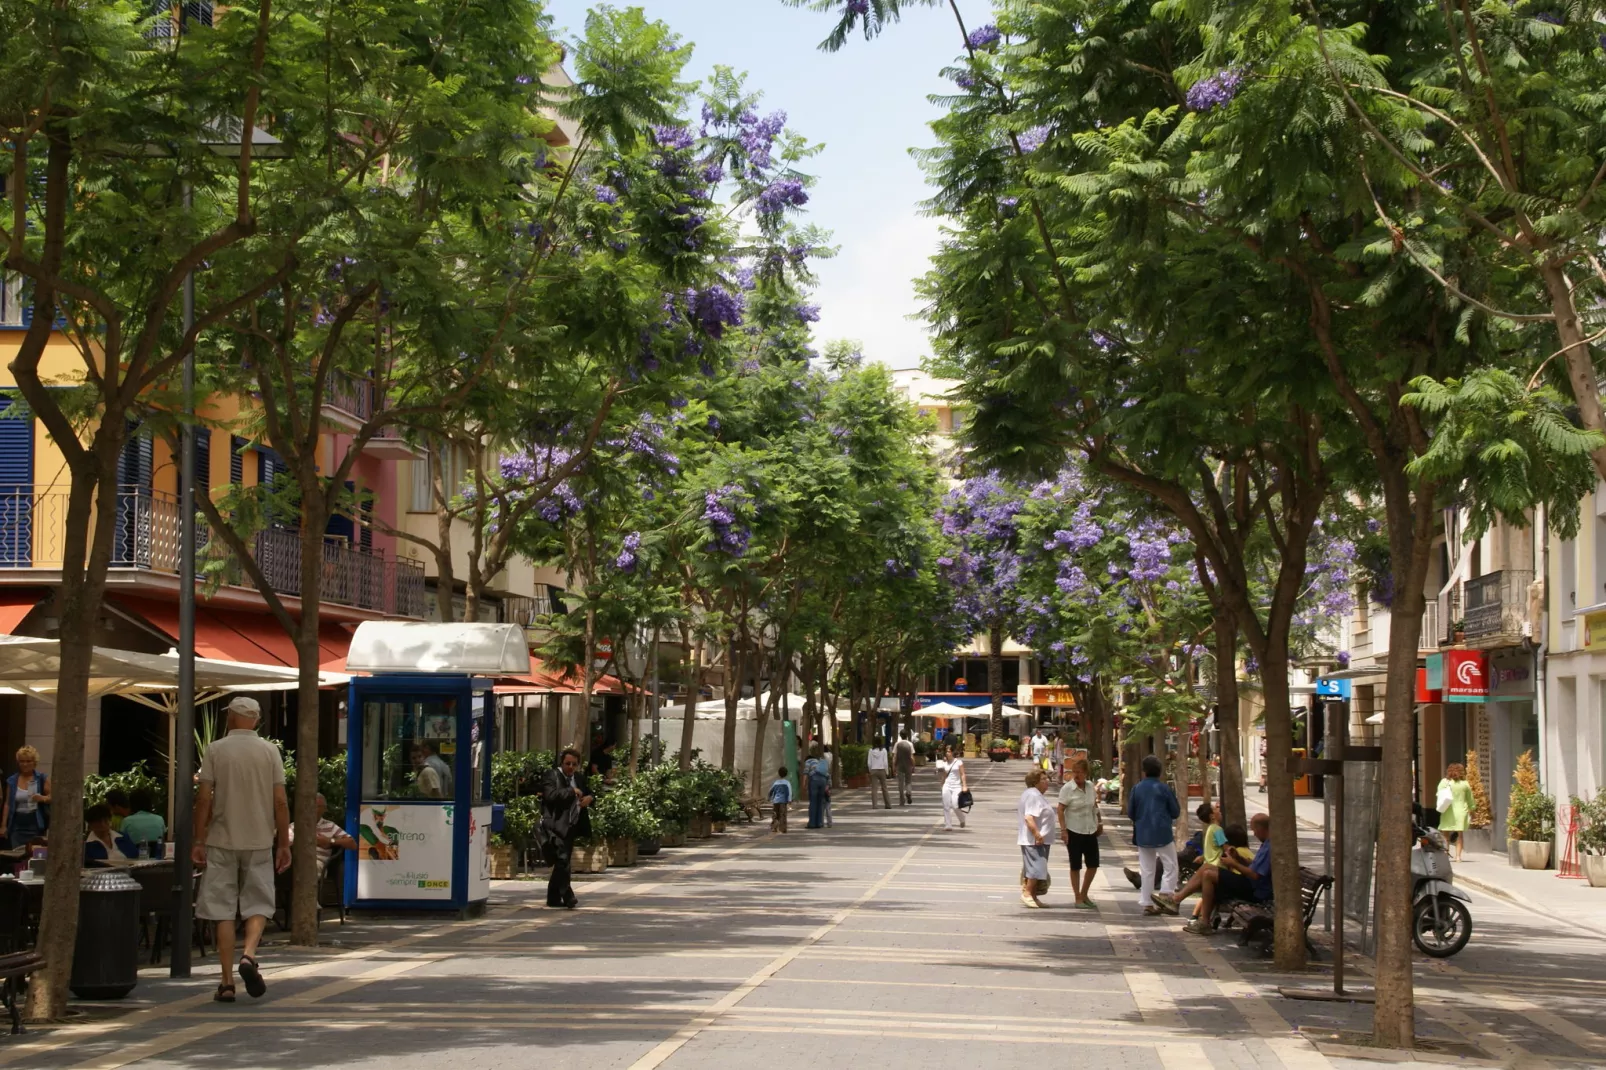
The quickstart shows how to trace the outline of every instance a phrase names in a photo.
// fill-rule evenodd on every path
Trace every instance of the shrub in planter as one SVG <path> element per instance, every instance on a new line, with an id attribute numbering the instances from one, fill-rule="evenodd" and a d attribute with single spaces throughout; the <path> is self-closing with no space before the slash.
<path id="1" fill-rule="evenodd" d="M 1592 887 L 1606 887 L 1606 796 L 1598 795 L 1593 799 L 1586 801 L 1574 795 L 1570 800 L 1579 818 L 1578 847 L 1585 875 Z"/>
<path id="2" fill-rule="evenodd" d="M 555 764 L 553 751 L 539 750 L 524 752 L 506 751 L 495 754 L 492 759 L 492 801 L 505 804 L 524 796 L 539 796 L 543 777 Z"/>
<path id="3" fill-rule="evenodd" d="M 1513 777 L 1507 821 L 1508 839 L 1516 845 L 1513 849 L 1513 863 L 1529 869 L 1548 869 L 1550 849 L 1555 835 L 1555 798 L 1541 791 L 1532 751 L 1520 755 Z"/>
<path id="4" fill-rule="evenodd" d="M 83 785 L 83 796 L 85 807 L 104 802 L 107 793 L 115 789 L 120 789 L 127 793 L 142 788 L 151 791 L 154 801 L 153 812 L 160 814 L 166 813 L 167 792 L 165 783 L 153 776 L 142 761 L 135 763 L 130 769 L 118 773 L 85 775 Z M 343 789 L 338 797 L 329 797 L 329 804 L 332 811 L 344 811 L 345 797 Z"/>
<path id="5" fill-rule="evenodd" d="M 839 748 L 841 771 L 843 778 L 854 777 L 868 774 L 868 758 L 870 746 L 862 744 L 842 744 Z"/>

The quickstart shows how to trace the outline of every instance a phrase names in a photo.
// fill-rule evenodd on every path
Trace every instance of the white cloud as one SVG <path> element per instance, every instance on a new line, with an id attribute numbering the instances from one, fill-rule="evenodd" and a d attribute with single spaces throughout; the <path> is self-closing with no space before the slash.
<path id="1" fill-rule="evenodd" d="M 812 300 L 821 307 L 821 320 L 815 325 L 814 336 L 819 345 L 841 337 L 862 342 L 866 357 L 894 367 L 914 367 L 930 352 L 927 326 L 915 316 L 922 306 L 914 291 L 914 280 L 929 271 L 929 259 L 938 247 L 939 233 L 938 221 L 909 212 L 864 230 L 838 231 L 833 237 L 841 250 L 836 258 L 818 263 L 820 284 Z"/>

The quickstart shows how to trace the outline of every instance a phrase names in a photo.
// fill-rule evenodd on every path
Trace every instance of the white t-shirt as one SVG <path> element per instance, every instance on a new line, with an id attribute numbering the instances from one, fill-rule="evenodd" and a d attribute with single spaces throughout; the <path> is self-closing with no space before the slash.
<path id="1" fill-rule="evenodd" d="M 1021 796 L 1018 807 L 1019 826 L 1018 831 L 1018 845 L 1023 846 L 1035 845 L 1039 842 L 1032 835 L 1026 823 L 1027 816 L 1033 817 L 1036 823 L 1044 844 L 1050 844 L 1054 841 L 1055 829 L 1055 810 L 1048 797 L 1034 787 L 1025 789 Z"/>
<path id="2" fill-rule="evenodd" d="M 1033 757 L 1039 759 L 1043 756 L 1047 743 L 1046 738 L 1039 734 L 1032 737 L 1031 744 Z"/>
<path id="3" fill-rule="evenodd" d="M 944 789 L 951 787 L 959 791 L 963 786 L 962 776 L 963 760 L 957 757 L 951 762 L 938 762 L 939 770 L 946 766 L 946 776 L 944 782 Z"/>
<path id="4" fill-rule="evenodd" d="M 884 748 L 874 748 L 869 751 L 868 760 L 868 770 L 886 772 L 889 768 L 888 759 L 888 751 Z"/>

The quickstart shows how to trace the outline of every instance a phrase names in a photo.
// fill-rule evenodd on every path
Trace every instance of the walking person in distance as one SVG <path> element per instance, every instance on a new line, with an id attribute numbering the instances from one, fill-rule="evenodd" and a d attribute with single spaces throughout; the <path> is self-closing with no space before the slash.
<path id="1" fill-rule="evenodd" d="M 1436 790 L 1435 805 L 1441 814 L 1438 828 L 1456 848 L 1455 862 L 1461 862 L 1464 849 L 1464 837 L 1475 803 L 1466 775 L 1465 765 L 1453 762 L 1447 768 L 1445 776 L 1439 783 Z"/>
<path id="2" fill-rule="evenodd" d="M 772 832 L 787 833 L 787 811 L 792 798 L 792 788 L 786 766 L 780 766 L 777 771 L 777 779 L 772 782 L 768 795 L 772 808 Z"/>
<path id="3" fill-rule="evenodd" d="M 943 775 L 942 798 L 944 817 L 944 829 L 950 831 L 954 828 L 953 819 L 957 816 L 959 829 L 965 827 L 965 813 L 960 807 L 960 794 L 969 790 L 963 759 L 957 756 L 953 746 L 949 743 L 944 750 L 944 759 L 937 763 L 939 773 Z"/>
<path id="4" fill-rule="evenodd" d="M 870 794 L 871 808 L 875 809 L 876 793 L 879 788 L 883 807 L 890 809 L 887 786 L 889 767 L 889 754 L 883 737 L 877 736 L 868 755 L 868 771 L 870 779 Z"/>
<path id="5" fill-rule="evenodd" d="M 1071 765 L 1070 773 L 1058 794 L 1057 817 L 1068 851 L 1075 908 L 1087 909 L 1096 908 L 1088 893 L 1100 864 L 1099 838 L 1102 833 L 1102 818 L 1097 803 L 1097 787 L 1089 779 L 1090 768 L 1087 760 L 1078 760 Z"/>
<path id="6" fill-rule="evenodd" d="M 900 737 L 893 749 L 892 759 L 897 781 L 897 789 L 900 796 L 900 805 L 912 805 L 912 776 L 914 768 L 915 749 L 909 728 L 905 727 L 901 730 Z"/>
<path id="7" fill-rule="evenodd" d="M 1034 768 L 1025 775 L 1025 787 L 1018 804 L 1018 843 L 1022 853 L 1021 896 L 1024 906 L 1036 909 L 1044 906 L 1038 897 L 1047 892 L 1049 880 L 1049 858 L 1055 825 L 1055 810 L 1047 798 L 1048 774 L 1040 768 Z"/>
<path id="8" fill-rule="evenodd" d="M 1177 889 L 1178 867 L 1173 824 L 1181 812 L 1180 805 L 1171 787 L 1161 779 L 1163 767 L 1159 756 L 1147 755 L 1140 764 L 1145 778 L 1133 788 L 1128 802 L 1128 815 L 1132 821 L 1134 842 L 1138 849 L 1141 880 L 1139 902 L 1146 915 L 1152 916 L 1164 913 L 1153 901 L 1156 859 L 1163 868 L 1162 891 L 1168 895 Z"/>
<path id="9" fill-rule="evenodd" d="M 817 740 L 810 744 L 809 757 L 804 764 L 804 773 L 807 787 L 809 808 L 806 828 L 815 829 L 824 827 L 827 798 L 830 781 L 830 765 L 821 742 Z"/>
<path id="10" fill-rule="evenodd" d="M 585 774 L 580 771 L 582 759 L 577 749 L 567 748 L 561 753 L 559 766 L 547 773 L 541 797 L 541 829 L 544 842 L 543 853 L 552 866 L 547 892 L 546 906 L 571 908 L 577 907 L 577 898 L 573 892 L 571 868 L 573 846 L 577 839 L 590 833 L 590 807 L 594 801 Z"/>
<path id="11" fill-rule="evenodd" d="M 248 993 L 255 999 L 267 991 L 256 956 L 267 919 L 275 913 L 275 872 L 284 872 L 291 864 L 289 808 L 286 795 L 283 757 L 278 747 L 257 734 L 261 706 L 253 699 L 237 696 L 226 708 L 227 734 L 208 745 L 197 777 L 192 860 L 203 868 L 195 911 L 197 917 L 214 922 L 221 977 L 214 999 L 219 1002 L 235 1002 L 233 953 L 236 940 L 236 917 L 244 919 L 244 940 L 238 970 Z"/>

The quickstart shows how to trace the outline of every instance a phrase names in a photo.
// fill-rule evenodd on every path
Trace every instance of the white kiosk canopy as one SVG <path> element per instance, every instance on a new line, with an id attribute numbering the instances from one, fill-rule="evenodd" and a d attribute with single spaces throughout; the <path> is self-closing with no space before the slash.
<path id="1" fill-rule="evenodd" d="M 493 676 L 530 673 L 529 646 L 522 627 L 512 623 L 438 623 L 372 621 L 360 623 L 353 636 L 346 661 L 349 672 L 386 673 L 452 673 Z"/>

